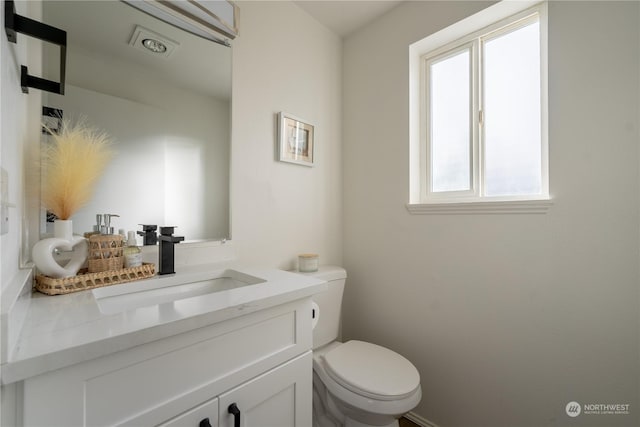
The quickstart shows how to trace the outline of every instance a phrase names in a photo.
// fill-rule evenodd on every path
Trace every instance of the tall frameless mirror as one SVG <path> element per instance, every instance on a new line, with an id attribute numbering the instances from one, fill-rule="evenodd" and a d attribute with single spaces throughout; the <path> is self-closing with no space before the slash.
<path id="1" fill-rule="evenodd" d="M 64 119 L 85 123 L 106 132 L 113 138 L 115 155 L 97 184 L 92 200 L 73 216 L 74 233 L 82 234 L 93 229 L 97 214 L 117 214 L 111 225 L 117 230 L 141 230 L 139 223 L 177 226 L 176 234 L 185 236 L 187 241 L 229 239 L 229 167 L 231 132 L 231 48 L 193 35 L 150 16 L 120 1 L 44 1 L 42 21 L 66 31 L 68 39 L 65 96 L 43 93 L 43 106 L 61 111 Z M 56 81 L 58 51 L 44 46 L 45 74 Z M 51 232 L 52 226 L 43 210 L 40 216 L 40 234 Z"/>

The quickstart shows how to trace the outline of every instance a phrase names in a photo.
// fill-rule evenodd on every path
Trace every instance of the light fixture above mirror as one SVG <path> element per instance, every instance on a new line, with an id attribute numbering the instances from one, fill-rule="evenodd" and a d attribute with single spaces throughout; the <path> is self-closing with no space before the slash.
<path id="1" fill-rule="evenodd" d="M 122 0 L 125 2 L 163 21 L 196 35 L 224 45 L 229 45 L 228 39 L 234 39 L 238 33 L 238 28 L 237 24 L 238 12 L 237 6 L 232 2 L 227 0 L 175 0 L 171 1 L 149 0 Z"/>
<path id="2" fill-rule="evenodd" d="M 165 44 L 158 40 L 150 38 L 145 38 L 147 39 L 143 39 L 142 44 L 146 49 L 154 53 L 159 54 L 165 53 L 167 51 L 167 47 Z"/>
<path id="3" fill-rule="evenodd" d="M 180 45 L 179 42 L 173 40 L 168 37 L 148 29 L 137 24 L 129 42 L 129 45 L 146 53 L 158 57 L 169 58 Z"/>

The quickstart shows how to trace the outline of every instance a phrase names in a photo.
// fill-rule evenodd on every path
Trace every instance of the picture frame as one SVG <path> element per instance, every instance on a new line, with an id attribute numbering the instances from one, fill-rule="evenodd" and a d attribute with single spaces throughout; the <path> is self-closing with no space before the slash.
<path id="1" fill-rule="evenodd" d="M 315 127 L 306 120 L 297 117 L 281 111 L 278 115 L 278 157 L 279 161 L 286 162 L 312 167 L 314 163 L 315 135 Z"/>
<path id="2" fill-rule="evenodd" d="M 43 135 L 49 135 L 52 133 L 58 134 L 62 128 L 63 118 L 63 111 L 64 110 L 50 107 L 44 106 L 42 108 L 42 129 L 41 131 Z"/>

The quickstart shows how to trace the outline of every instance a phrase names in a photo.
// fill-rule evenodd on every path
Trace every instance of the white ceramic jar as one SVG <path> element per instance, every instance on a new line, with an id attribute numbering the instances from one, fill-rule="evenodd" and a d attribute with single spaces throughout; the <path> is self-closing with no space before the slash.
<path id="1" fill-rule="evenodd" d="M 300 254 L 298 257 L 298 270 L 301 272 L 314 272 L 318 270 L 319 266 L 319 256 L 316 254 Z"/>

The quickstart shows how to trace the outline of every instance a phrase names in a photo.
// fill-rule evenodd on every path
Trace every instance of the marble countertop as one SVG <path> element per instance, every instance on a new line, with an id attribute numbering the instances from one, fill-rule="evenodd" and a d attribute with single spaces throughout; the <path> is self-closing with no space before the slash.
<path id="1" fill-rule="evenodd" d="M 124 350 L 136 346 L 284 303 L 307 297 L 326 289 L 326 283 L 320 279 L 274 269 L 251 268 L 227 262 L 177 268 L 175 275 L 147 280 L 166 280 L 165 284 L 192 283 L 229 268 L 263 279 L 265 282 L 178 300 L 114 312 L 112 308 L 103 312 L 93 292 L 89 290 L 66 295 L 48 296 L 37 293 L 33 295 L 14 348 L 9 349 L 8 360 L 1 367 L 1 384 L 8 384 L 50 371 Z M 146 286 L 145 279 L 131 284 L 114 285 L 109 288 L 123 286 Z"/>

